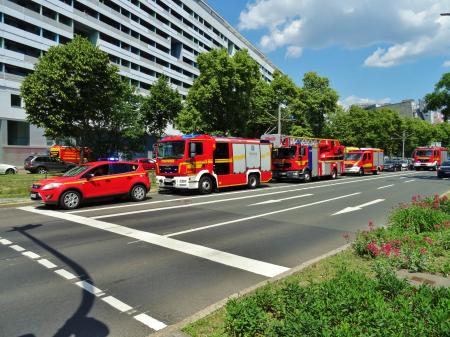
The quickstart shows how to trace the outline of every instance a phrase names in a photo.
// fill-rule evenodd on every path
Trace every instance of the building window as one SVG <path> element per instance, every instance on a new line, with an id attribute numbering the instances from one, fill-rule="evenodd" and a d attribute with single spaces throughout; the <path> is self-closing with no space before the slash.
<path id="1" fill-rule="evenodd" d="M 25 122 L 16 121 L 12 121 L 8 120 L 7 125 L 8 145 L 29 145 L 30 141 L 30 136 L 29 123 Z"/>
<path id="2" fill-rule="evenodd" d="M 19 107 L 20 109 L 21 105 L 21 97 L 19 95 L 15 94 L 11 94 L 11 107 Z"/>

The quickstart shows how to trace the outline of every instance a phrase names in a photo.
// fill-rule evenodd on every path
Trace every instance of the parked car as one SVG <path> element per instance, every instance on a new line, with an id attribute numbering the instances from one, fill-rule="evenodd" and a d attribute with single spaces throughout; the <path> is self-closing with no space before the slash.
<path id="1" fill-rule="evenodd" d="M 400 161 L 396 160 L 386 160 L 384 163 L 383 171 L 399 171 L 402 169 L 402 165 Z"/>
<path id="2" fill-rule="evenodd" d="M 73 209 L 78 208 L 83 201 L 90 199 L 97 199 L 114 197 L 119 196 L 128 196 L 134 201 L 141 201 L 145 199 L 147 194 L 150 189 L 150 181 L 148 175 L 142 166 L 132 162 L 116 162 L 105 161 L 101 162 L 93 162 L 74 167 L 70 170 L 60 177 L 55 177 L 38 181 L 33 184 L 30 193 L 31 200 L 42 200 L 45 204 L 52 205 L 58 205 L 65 209 Z"/>
<path id="3" fill-rule="evenodd" d="M 0 162 L 0 174 L 14 174 L 18 173 L 18 168 L 12 165 L 6 164 L 1 164 Z"/>
<path id="4" fill-rule="evenodd" d="M 450 177 L 450 161 L 444 161 L 437 169 L 437 177 L 442 179 L 442 178 L 446 177 Z"/>
<path id="5" fill-rule="evenodd" d="M 403 159 L 401 160 L 400 161 L 401 165 L 401 169 L 404 170 L 409 170 L 411 166 L 412 163 L 407 159 Z"/>
<path id="6" fill-rule="evenodd" d="M 156 160 L 147 158 L 137 158 L 133 161 L 141 164 L 144 168 L 146 170 L 155 170 L 156 168 Z"/>
<path id="7" fill-rule="evenodd" d="M 51 156 L 47 155 L 33 155 L 26 158 L 24 162 L 24 169 L 32 173 L 45 174 L 49 172 L 65 172 L 77 165 L 75 163 L 67 162 L 63 161 Z"/>

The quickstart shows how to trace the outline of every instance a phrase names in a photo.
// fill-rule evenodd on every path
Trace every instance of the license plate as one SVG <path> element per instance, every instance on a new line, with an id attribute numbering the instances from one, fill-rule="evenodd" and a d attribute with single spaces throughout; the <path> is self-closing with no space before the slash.
<path id="1" fill-rule="evenodd" d="M 30 198 L 34 200 L 38 199 L 38 194 L 36 193 L 30 193 Z"/>
<path id="2" fill-rule="evenodd" d="M 285 176 L 288 174 L 285 172 L 280 173 L 281 176 Z"/>

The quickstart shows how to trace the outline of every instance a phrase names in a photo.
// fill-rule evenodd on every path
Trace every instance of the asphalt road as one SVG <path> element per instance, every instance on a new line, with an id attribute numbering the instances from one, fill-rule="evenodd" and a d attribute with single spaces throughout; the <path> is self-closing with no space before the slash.
<path id="1" fill-rule="evenodd" d="M 86 337 L 115 336 L 145 336 L 179 321 L 232 294 L 283 272 L 308 260 L 345 244 L 343 234 L 366 228 L 370 219 L 377 225 L 383 225 L 390 209 L 418 194 L 425 195 L 441 194 L 450 190 L 450 180 L 436 180 L 434 172 L 399 172 L 360 177 L 343 177 L 334 181 L 326 180 L 309 183 L 284 183 L 270 184 L 255 190 L 233 189 L 206 196 L 183 194 L 151 194 L 146 202 L 138 203 L 122 202 L 93 204 L 70 212 L 40 206 L 0 209 L 0 336 L 69 336 Z"/>

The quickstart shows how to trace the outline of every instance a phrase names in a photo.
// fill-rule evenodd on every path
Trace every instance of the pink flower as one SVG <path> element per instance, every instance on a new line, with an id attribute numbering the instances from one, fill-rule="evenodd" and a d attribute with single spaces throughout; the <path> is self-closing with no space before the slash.
<path id="1" fill-rule="evenodd" d="M 393 248 L 392 251 L 395 256 L 398 257 L 400 256 L 400 249 L 398 248 Z"/>
<path id="2" fill-rule="evenodd" d="M 420 248 L 419 252 L 420 252 L 421 255 L 423 255 L 427 253 L 427 249 L 425 248 Z"/>
<path id="3" fill-rule="evenodd" d="M 350 233 L 345 232 L 347 233 L 342 234 L 342 236 L 348 243 L 350 240 Z"/>
<path id="4" fill-rule="evenodd" d="M 375 226 L 372 220 L 368 220 L 370 221 L 368 223 L 369 231 L 373 231 L 375 228 Z"/>
<path id="5" fill-rule="evenodd" d="M 375 242 L 374 242 L 367 244 L 367 248 L 374 256 L 378 256 L 380 253 L 380 249 Z"/>
<path id="6" fill-rule="evenodd" d="M 392 248 L 392 246 L 389 242 L 388 244 L 382 244 L 381 247 L 382 252 L 388 257 L 390 256 Z"/>
<path id="7" fill-rule="evenodd" d="M 423 239 L 427 244 L 431 245 L 433 244 L 433 240 L 429 237 L 424 237 Z"/>

